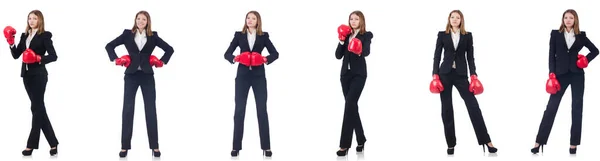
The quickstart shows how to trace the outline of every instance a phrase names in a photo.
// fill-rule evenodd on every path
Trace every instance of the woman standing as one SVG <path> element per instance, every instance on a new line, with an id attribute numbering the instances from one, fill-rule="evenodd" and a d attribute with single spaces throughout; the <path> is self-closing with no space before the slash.
<path id="1" fill-rule="evenodd" d="M 571 135 L 569 153 L 575 154 L 581 139 L 583 98 L 584 92 L 585 77 L 583 68 L 586 68 L 589 62 L 595 58 L 600 53 L 596 47 L 586 36 L 585 32 L 580 30 L 578 16 L 575 10 L 569 9 L 564 12 L 562 18 L 562 23 L 559 30 L 552 30 L 551 33 L 549 59 L 549 78 L 546 85 L 546 91 L 551 94 L 539 128 L 534 147 L 530 150 L 533 154 L 540 152 L 540 147 L 546 144 L 561 100 L 567 87 L 571 84 L 572 100 L 572 116 Z M 584 47 L 588 48 L 590 53 L 585 56 L 577 53 Z"/>
<path id="2" fill-rule="evenodd" d="M 141 86 L 145 109 L 145 114 L 149 143 L 155 157 L 160 157 L 161 154 L 159 149 L 158 138 L 156 106 L 156 95 L 154 74 L 152 66 L 159 68 L 168 63 L 174 51 L 172 47 L 158 36 L 157 32 L 151 30 L 151 19 L 149 13 L 145 11 L 139 11 L 136 15 L 132 29 L 125 29 L 121 35 L 107 44 L 106 48 L 110 60 L 115 62 L 118 65 L 126 67 L 124 79 L 124 96 L 122 120 L 122 133 L 120 157 L 126 157 L 129 149 L 131 149 L 131 141 L 132 135 L 135 98 L 139 86 Z M 125 45 L 128 54 L 118 57 L 114 49 L 120 45 Z M 152 54 L 156 46 L 160 48 L 166 52 L 160 59 Z"/>
<path id="3" fill-rule="evenodd" d="M 225 59 L 231 63 L 239 62 L 235 84 L 235 107 L 234 122 L 233 149 L 230 156 L 238 156 L 239 152 L 242 148 L 242 143 L 246 105 L 248 94 L 251 86 L 253 90 L 256 104 L 259 126 L 259 133 L 263 155 L 268 157 L 272 156 L 272 152 L 270 146 L 269 126 L 267 110 L 267 83 L 265 75 L 265 68 L 264 64 L 270 64 L 279 58 L 279 54 L 269 38 L 269 34 L 262 31 L 262 22 L 260 14 L 256 11 L 251 11 L 246 14 L 245 23 L 242 31 L 235 32 L 234 37 L 224 55 Z M 238 46 L 240 48 L 241 54 L 234 56 L 233 53 Z M 262 52 L 265 47 L 270 55 L 266 56 L 262 56 Z"/>
<path id="4" fill-rule="evenodd" d="M 358 106 L 358 102 L 366 81 L 367 75 L 367 68 L 365 58 L 370 55 L 370 46 L 373 35 L 371 32 L 366 30 L 366 26 L 364 14 L 360 11 L 353 11 L 349 16 L 348 25 L 344 24 L 338 27 L 339 43 L 337 47 L 335 55 L 337 59 L 343 59 L 342 64 L 340 78 L 343 93 L 345 100 L 345 106 L 340 143 L 340 149 L 336 152 L 338 156 L 346 156 L 350 147 L 351 147 L 353 131 L 355 131 L 357 136 L 357 144 L 356 151 L 362 153 L 366 139 L 359 114 Z"/>
<path id="5" fill-rule="evenodd" d="M 25 157 L 31 155 L 34 149 L 38 149 L 41 128 L 51 148 L 50 155 L 57 155 L 57 147 L 59 143 L 57 139 L 47 114 L 44 99 L 48 77 L 48 73 L 45 67 L 46 64 L 56 61 L 57 57 L 53 44 L 51 32 L 45 30 L 44 21 L 44 17 L 41 11 L 37 10 L 33 10 L 28 15 L 28 23 L 25 32 L 21 34 L 20 40 L 18 45 L 14 45 L 14 36 L 17 32 L 12 26 L 7 26 L 4 30 L 4 34 L 10 47 L 13 58 L 17 59 L 21 56 L 23 61 L 21 69 L 21 75 L 27 93 L 31 101 L 32 121 L 32 125 L 26 148 L 22 153 Z"/>
<path id="6" fill-rule="evenodd" d="M 477 77 L 476 69 L 474 59 L 472 33 L 465 30 L 463 13 L 458 10 L 452 10 L 449 15 L 445 31 L 439 31 L 434 55 L 433 74 L 433 79 L 430 85 L 430 91 L 433 93 L 440 93 L 442 108 L 442 117 L 447 145 L 448 145 L 447 154 L 451 155 L 454 154 L 454 148 L 456 144 L 452 97 L 452 87 L 455 86 L 466 105 L 479 145 L 483 145 L 484 152 L 487 144 L 489 153 L 495 153 L 497 150 L 492 143 L 489 135 L 477 100 L 475 95 L 483 93 L 483 87 Z M 469 83 L 467 75 L 467 69 L 470 73 L 471 82 Z M 444 50 L 443 62 L 440 64 L 442 54 L 442 50 Z"/>

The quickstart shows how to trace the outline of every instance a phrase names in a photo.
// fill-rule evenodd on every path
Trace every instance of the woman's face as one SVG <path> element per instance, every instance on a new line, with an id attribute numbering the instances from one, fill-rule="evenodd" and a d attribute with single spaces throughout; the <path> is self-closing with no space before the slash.
<path id="1" fill-rule="evenodd" d="M 136 25 L 137 27 L 140 31 L 145 29 L 147 25 L 147 17 L 143 14 L 139 14 L 136 19 Z"/>
<path id="2" fill-rule="evenodd" d="M 566 13 L 563 18 L 563 22 L 567 28 L 572 28 L 574 24 L 574 15 L 571 13 Z"/>
<path id="3" fill-rule="evenodd" d="M 355 29 L 359 29 L 360 27 L 360 19 L 358 15 L 354 14 L 353 13 L 350 17 L 349 21 L 352 28 Z"/>
<path id="4" fill-rule="evenodd" d="M 461 22 L 462 20 L 459 14 L 455 12 L 453 12 L 450 17 L 449 20 L 452 27 L 455 28 L 460 27 Z"/>
<path id="5" fill-rule="evenodd" d="M 34 14 L 30 14 L 28 17 L 28 23 L 29 27 L 33 29 L 37 29 L 38 27 L 38 16 L 37 16 Z"/>
<path id="6" fill-rule="evenodd" d="M 257 24 L 257 16 L 255 14 L 251 13 L 247 15 L 246 20 L 246 25 L 250 28 L 256 28 Z"/>

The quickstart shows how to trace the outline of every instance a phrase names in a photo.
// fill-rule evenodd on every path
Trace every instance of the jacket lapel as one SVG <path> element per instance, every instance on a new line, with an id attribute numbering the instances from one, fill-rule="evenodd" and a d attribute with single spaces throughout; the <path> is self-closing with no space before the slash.
<path id="1" fill-rule="evenodd" d="M 146 42 L 142 47 L 142 49 L 140 49 L 140 52 L 149 46 L 152 42 L 150 41 L 154 40 L 150 37 L 152 36 L 146 36 Z"/>
<path id="2" fill-rule="evenodd" d="M 564 35 L 565 33 L 563 32 L 559 32 L 558 36 L 558 40 L 560 41 L 556 42 L 560 44 L 557 44 L 563 46 L 567 49 L 569 49 L 566 43 L 566 40 Z M 575 42 L 577 42 L 576 40 Z"/>
<path id="3" fill-rule="evenodd" d="M 249 45 L 248 39 L 247 36 L 248 36 L 247 33 L 243 33 L 241 39 L 243 45 L 245 45 L 245 46 L 248 50 L 252 50 Z M 244 52 L 243 50 L 242 52 Z"/>
<path id="4" fill-rule="evenodd" d="M 260 35 L 256 34 L 255 40 L 253 46 L 250 47 L 251 51 L 255 51 L 255 47 L 257 46 L 258 42 L 261 42 L 259 40 L 263 37 Z"/>
<path id="5" fill-rule="evenodd" d="M 575 40 L 572 46 L 571 47 L 572 50 L 575 46 L 579 47 L 580 46 L 582 37 L 580 35 L 582 34 L 579 34 L 575 36 Z M 565 43 L 564 43 L 565 45 L 567 44 Z"/>
<path id="6" fill-rule="evenodd" d="M 130 36 L 129 41 L 130 39 L 130 42 L 134 43 L 132 44 L 134 47 L 138 52 L 138 54 L 141 50 L 138 48 L 137 43 L 135 40 L 135 34 L 137 33 L 131 33 Z"/>
<path id="7" fill-rule="evenodd" d="M 464 43 L 465 36 L 463 34 L 459 34 L 459 41 L 456 49 L 455 50 L 455 51 L 459 51 L 457 50 L 462 47 Z"/>

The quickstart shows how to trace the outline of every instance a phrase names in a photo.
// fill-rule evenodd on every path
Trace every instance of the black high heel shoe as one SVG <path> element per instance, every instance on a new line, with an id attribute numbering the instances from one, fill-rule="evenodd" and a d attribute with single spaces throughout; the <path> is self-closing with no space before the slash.
<path id="1" fill-rule="evenodd" d="M 336 154 L 339 156 L 346 156 L 348 154 L 349 148 L 347 148 L 343 150 L 341 149 L 336 152 Z"/>
<path id="2" fill-rule="evenodd" d="M 577 147 L 573 148 L 569 148 L 569 153 L 572 154 L 576 154 L 577 148 Z"/>
<path id="3" fill-rule="evenodd" d="M 231 156 L 234 157 L 238 156 L 239 154 L 239 150 L 232 150 L 231 152 Z"/>
<path id="4" fill-rule="evenodd" d="M 56 145 L 54 148 L 53 146 L 53 150 L 51 147 L 51 150 L 49 152 L 51 156 L 53 156 L 57 154 L 58 152 L 58 148 Z"/>
<path id="5" fill-rule="evenodd" d="M 490 153 L 495 153 L 499 150 L 497 148 L 493 147 L 489 147 L 489 145 L 485 144 L 482 145 L 483 149 L 483 150 L 485 154 L 485 147 L 487 146 L 489 154 Z"/>
<path id="6" fill-rule="evenodd" d="M 153 151 L 153 156 L 156 157 L 160 157 L 161 155 L 160 149 L 159 151 L 155 151 L 153 148 L 152 153 Z"/>
<path id="7" fill-rule="evenodd" d="M 263 150 L 263 155 L 267 157 L 271 157 L 272 155 L 272 151 L 270 150 Z"/>
<path id="8" fill-rule="evenodd" d="M 539 146 L 532 148 L 531 151 L 533 154 L 536 154 L 540 152 L 540 148 L 542 153 L 543 153 L 543 145 L 541 144 L 539 144 Z"/>
<path id="9" fill-rule="evenodd" d="M 453 155 L 454 153 L 454 147 L 448 147 L 447 152 L 448 155 Z"/>
<path id="10" fill-rule="evenodd" d="M 23 150 L 22 153 L 23 156 L 31 156 L 34 149 L 29 149 L 31 150 Z"/>
<path id="11" fill-rule="evenodd" d="M 127 156 L 128 152 L 128 150 L 123 150 L 125 151 L 121 150 L 119 153 L 119 157 L 123 158 Z"/>
<path id="12" fill-rule="evenodd" d="M 356 152 L 363 152 L 364 148 L 364 144 L 360 145 L 357 145 L 356 150 Z"/>

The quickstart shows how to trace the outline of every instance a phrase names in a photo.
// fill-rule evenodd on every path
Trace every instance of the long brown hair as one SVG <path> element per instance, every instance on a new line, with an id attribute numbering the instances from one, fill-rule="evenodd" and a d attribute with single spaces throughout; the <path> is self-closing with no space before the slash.
<path id="1" fill-rule="evenodd" d="M 445 33 L 448 34 L 450 33 L 452 29 L 452 25 L 451 24 L 450 19 L 453 13 L 457 13 L 460 17 L 460 21 L 461 21 L 459 26 L 460 30 L 460 33 L 463 35 L 467 34 L 466 33 L 464 18 L 463 13 L 459 10 L 454 10 L 450 12 L 448 16 L 448 19 L 446 27 Z"/>
<path id="2" fill-rule="evenodd" d="M 38 20 L 37 28 L 37 33 L 38 35 L 45 32 L 44 21 L 44 17 L 41 11 L 39 10 L 34 10 L 30 12 L 29 13 L 27 19 L 29 19 L 29 15 L 33 14 L 33 15 L 37 16 Z M 29 26 L 29 22 L 27 22 L 26 29 L 26 33 L 29 34 L 29 32 L 32 28 Z"/>
<path id="3" fill-rule="evenodd" d="M 254 11 L 249 11 L 246 15 L 244 20 L 244 24 L 242 32 L 242 33 L 246 34 L 244 33 L 248 32 L 248 29 L 249 27 L 246 22 L 247 17 L 251 14 L 255 15 L 257 18 L 256 27 L 256 31 L 257 35 L 263 35 L 262 26 L 262 20 L 260 14 L 256 11 L 252 10 Z"/>
<path id="4" fill-rule="evenodd" d="M 351 26 L 350 21 L 351 16 L 353 15 L 357 15 L 359 18 L 359 25 L 360 27 L 359 34 L 363 35 L 362 34 L 366 33 L 366 26 L 365 17 L 363 13 L 361 11 L 357 10 L 352 12 L 351 12 L 348 18 L 348 26 Z M 351 31 L 354 32 L 354 29 Z"/>
<path id="5" fill-rule="evenodd" d="M 147 37 L 148 36 L 152 36 L 153 34 L 151 27 L 151 19 L 149 13 L 146 11 L 142 10 L 137 13 L 134 20 L 134 24 L 132 28 L 132 33 L 134 33 L 138 31 L 138 29 L 136 21 L 138 17 L 138 16 L 143 14 L 147 19 L 147 23 L 145 28 Z"/>
<path id="6" fill-rule="evenodd" d="M 575 34 L 577 35 L 580 34 L 579 23 L 578 16 L 575 10 L 571 9 L 569 9 L 564 12 L 562 17 L 561 20 L 561 25 L 559 31 L 559 32 L 563 33 L 562 32 L 566 31 L 566 27 L 567 28 L 564 22 L 564 18 L 567 13 L 571 13 L 574 17 L 573 29 Z"/>

